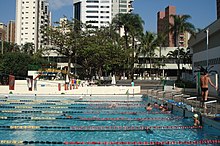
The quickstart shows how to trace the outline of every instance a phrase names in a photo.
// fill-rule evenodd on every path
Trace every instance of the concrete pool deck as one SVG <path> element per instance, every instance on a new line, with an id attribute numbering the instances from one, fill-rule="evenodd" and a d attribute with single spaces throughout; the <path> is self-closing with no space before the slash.
<path id="1" fill-rule="evenodd" d="M 26 80 L 16 80 L 15 82 L 15 86 L 14 90 L 9 90 L 9 86 L 5 86 L 1 85 L 0 88 L 0 94 L 4 94 L 6 95 L 11 93 L 12 94 L 32 94 L 32 95 L 36 94 L 40 95 L 41 94 L 50 94 L 54 95 L 55 94 L 59 95 L 63 94 L 68 95 L 83 95 L 102 94 L 113 94 L 111 95 L 118 94 L 125 95 L 126 93 L 133 94 L 141 94 L 141 90 L 140 86 L 118 86 L 114 85 L 108 86 L 80 86 L 76 88 L 70 87 L 73 89 L 65 90 L 64 83 L 63 81 L 38 81 L 37 84 L 37 88 L 35 91 L 32 87 L 32 91 L 29 91 Z M 60 89 L 59 87 L 60 84 Z"/>

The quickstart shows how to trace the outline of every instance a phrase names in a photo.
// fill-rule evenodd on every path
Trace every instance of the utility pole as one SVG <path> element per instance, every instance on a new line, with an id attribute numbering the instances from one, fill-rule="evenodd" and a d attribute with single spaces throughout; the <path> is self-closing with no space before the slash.
<path id="1" fill-rule="evenodd" d="M 208 28 L 205 30 L 206 34 L 206 38 L 207 40 L 206 41 L 207 45 L 206 43 L 207 56 L 207 67 L 208 69 L 209 61 L 209 55 L 208 51 L 209 43 L 209 28 Z"/>

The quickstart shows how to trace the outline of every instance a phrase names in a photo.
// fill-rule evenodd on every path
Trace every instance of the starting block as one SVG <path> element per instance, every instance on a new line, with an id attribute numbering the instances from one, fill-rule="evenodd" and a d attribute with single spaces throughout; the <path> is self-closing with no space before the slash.
<path id="1" fill-rule="evenodd" d="M 204 104 L 215 103 L 217 103 L 217 100 L 210 100 L 212 101 L 208 101 L 204 102 Z"/>
<path id="2" fill-rule="evenodd" d="M 197 99 L 197 97 L 187 97 L 189 98 L 185 98 L 188 100 Z"/>

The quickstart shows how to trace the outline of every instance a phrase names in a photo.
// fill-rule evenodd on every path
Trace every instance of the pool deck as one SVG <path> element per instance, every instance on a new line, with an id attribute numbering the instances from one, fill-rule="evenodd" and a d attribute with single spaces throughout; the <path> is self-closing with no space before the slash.
<path id="1" fill-rule="evenodd" d="M 169 100 L 172 101 L 178 105 L 178 107 L 182 108 L 184 111 L 184 109 L 192 113 L 196 113 L 200 114 L 203 120 L 202 121 L 209 125 L 217 128 L 220 129 L 220 117 L 215 115 L 219 114 L 218 115 L 220 114 L 220 108 L 219 97 L 215 97 L 211 96 L 208 97 L 207 107 L 207 111 L 204 111 L 203 107 L 202 109 L 201 106 L 201 96 L 192 96 L 189 94 L 184 93 L 178 90 L 166 91 L 150 89 L 147 90 L 143 90 L 140 92 L 144 95 L 147 95 L 157 99 L 163 102 L 168 102 Z M 180 105 L 183 104 L 182 103 L 194 108 L 193 111 L 190 109 L 186 109 L 186 107 Z M 217 116 L 219 120 L 214 120 Z M 179 102 L 180 104 L 179 106 L 178 104 Z"/>

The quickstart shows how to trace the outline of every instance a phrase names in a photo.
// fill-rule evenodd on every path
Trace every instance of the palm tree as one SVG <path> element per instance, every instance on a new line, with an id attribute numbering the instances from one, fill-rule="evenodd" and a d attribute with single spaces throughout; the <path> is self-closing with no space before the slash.
<path id="1" fill-rule="evenodd" d="M 180 60 L 183 60 L 185 52 L 183 48 L 180 49 L 178 48 L 173 51 L 169 51 L 167 55 L 167 57 L 171 59 L 175 59 L 176 65 L 177 63 L 177 69 L 178 67 L 177 72 L 177 79 L 179 82 L 180 78 Z"/>
<path id="2" fill-rule="evenodd" d="M 141 42 L 141 46 L 139 51 L 142 55 L 143 53 L 144 58 L 149 57 L 150 61 L 150 76 L 151 74 L 151 68 L 152 58 L 155 54 L 154 52 L 157 46 L 156 39 L 156 35 L 154 33 L 146 31 L 146 32 L 142 37 Z"/>
<path id="3" fill-rule="evenodd" d="M 62 23 L 62 24 L 55 29 L 50 27 L 47 28 L 47 34 L 49 38 L 49 40 L 54 47 L 50 48 L 47 49 L 52 50 L 53 50 L 57 52 L 59 54 L 66 56 L 68 59 L 68 74 L 70 74 L 71 70 L 71 63 L 73 59 L 71 58 L 74 58 L 74 62 L 76 57 L 77 52 L 82 46 L 83 33 L 82 29 L 84 25 L 79 21 L 75 19 L 74 19 L 71 21 L 67 19 Z"/>
<path id="4" fill-rule="evenodd" d="M 193 24 L 187 21 L 192 17 L 189 15 L 172 15 L 169 17 L 173 18 L 174 22 L 173 25 L 171 22 L 169 31 L 173 33 L 174 34 L 174 38 L 175 46 L 179 48 L 176 49 L 178 49 L 177 52 L 178 50 L 178 55 L 180 54 L 179 45 L 179 38 L 180 34 L 187 32 L 193 35 L 194 37 L 196 30 Z M 179 62 L 180 56 L 177 60 L 177 64 L 178 68 L 177 73 L 177 80 L 180 80 L 180 72 L 179 68 L 180 60 Z"/>
<path id="5" fill-rule="evenodd" d="M 144 22 L 141 17 L 137 14 L 131 13 L 119 13 L 113 18 L 112 23 L 119 32 L 121 28 L 124 28 L 125 47 L 125 49 L 131 51 L 131 55 L 132 56 L 131 61 L 131 77 L 133 80 L 134 68 L 134 56 L 135 46 L 135 42 L 143 31 L 143 26 Z M 129 44 L 130 41 L 131 43 L 131 50 L 130 49 Z M 128 57 L 128 62 L 127 62 L 128 64 L 130 59 Z"/>
<path id="6" fill-rule="evenodd" d="M 33 55 L 34 53 L 34 48 L 35 50 L 34 43 L 25 43 L 23 47 L 22 45 L 21 51 L 24 53 L 28 53 L 26 54 Z"/>
<path id="7" fill-rule="evenodd" d="M 169 17 L 173 18 L 174 22 L 173 24 L 171 23 L 170 22 L 170 27 L 169 31 L 173 33 L 174 33 L 174 38 L 175 46 L 178 47 L 179 47 L 179 36 L 182 32 L 183 33 L 187 32 L 193 35 L 195 35 L 196 30 L 193 24 L 187 21 L 192 17 L 189 15 L 172 15 Z"/>
<path id="8" fill-rule="evenodd" d="M 161 53 L 162 47 L 164 47 L 166 43 L 166 39 L 167 35 L 164 33 L 159 33 L 157 36 L 157 41 L 156 39 L 157 44 L 159 47 L 159 56 L 161 59 Z"/>

